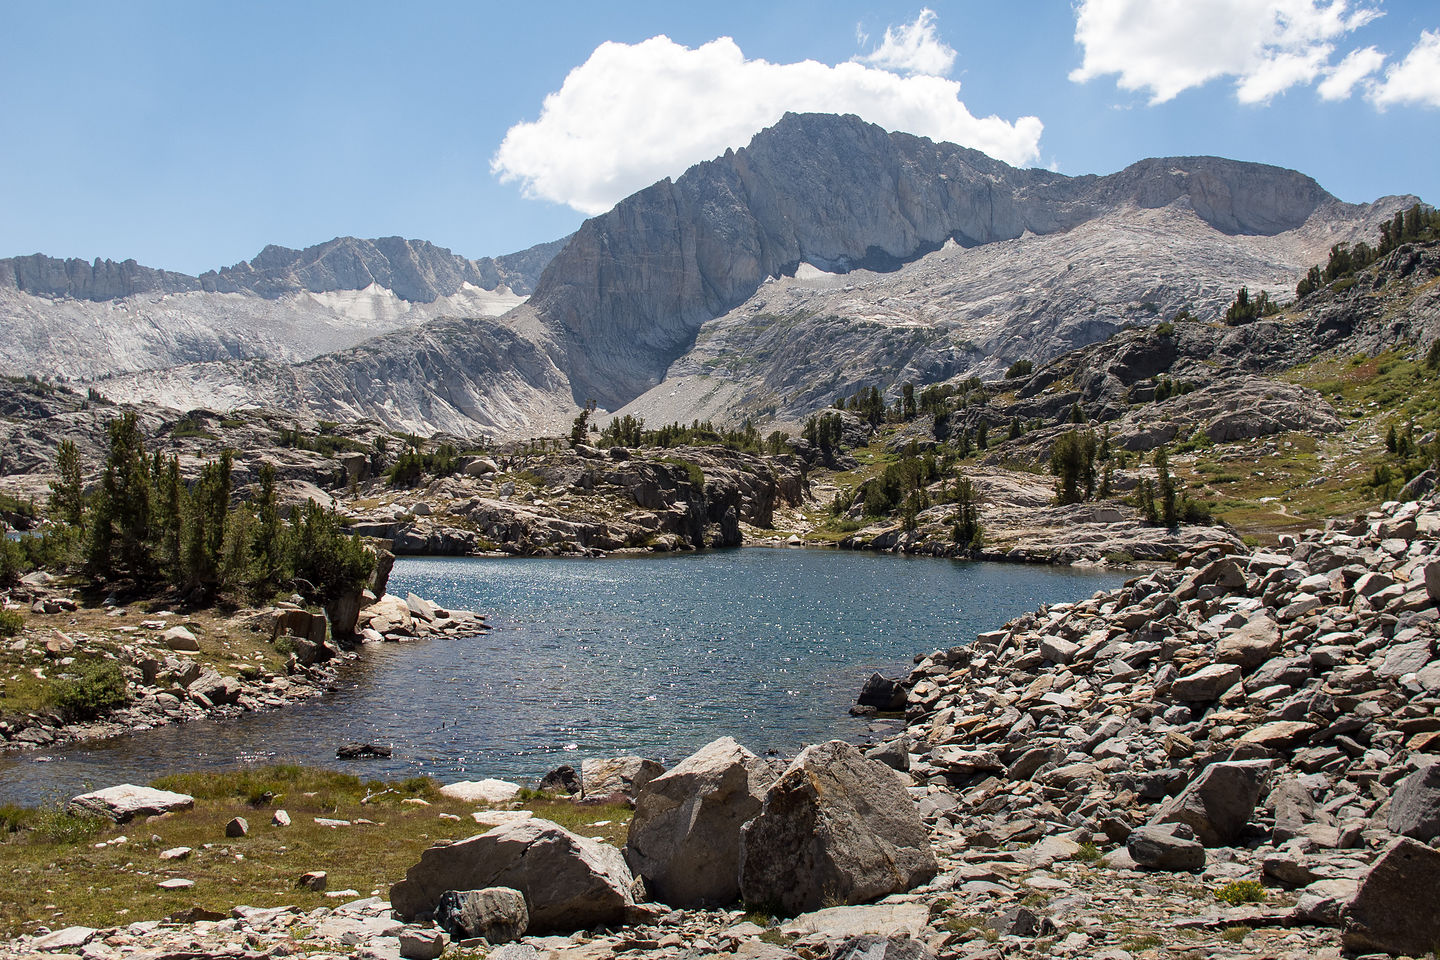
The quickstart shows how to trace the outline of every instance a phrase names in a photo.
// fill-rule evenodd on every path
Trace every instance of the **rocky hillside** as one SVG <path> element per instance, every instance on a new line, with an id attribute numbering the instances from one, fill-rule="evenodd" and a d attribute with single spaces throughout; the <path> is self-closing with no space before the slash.
<path id="1" fill-rule="evenodd" d="M 468 260 L 427 242 L 390 238 L 367 240 L 344 237 L 300 251 L 270 245 L 252 260 L 194 277 L 126 262 L 59 260 L 39 255 L 0 260 L 0 314 L 11 334 L 0 347 L 0 372 L 87 381 L 115 374 L 168 369 L 189 363 L 268 360 L 286 364 L 337 351 L 391 330 L 414 328 L 440 316 L 494 316 L 513 308 L 531 291 L 541 269 L 563 240 L 494 259 Z M 175 400 L 161 393 L 155 399 Z"/>
<path id="2" fill-rule="evenodd" d="M 583 225 L 545 269 L 530 300 L 497 323 L 456 319 L 433 322 L 420 337 L 406 330 L 307 366 L 283 370 L 232 369 L 225 364 L 123 377 L 100 385 L 106 393 L 123 399 L 172 398 L 190 382 L 194 393 L 276 407 L 297 397 L 311 415 L 332 419 L 361 413 L 397 428 L 528 436 L 563 422 L 586 400 L 658 421 L 704 419 L 733 423 L 748 415 L 794 421 L 856 384 L 930 383 L 956 376 L 995 375 L 1021 356 L 1040 360 L 1104 338 L 1128 323 L 1155 323 L 1184 309 L 1205 320 L 1219 315 L 1239 285 L 1285 291 L 1335 243 L 1374 235 L 1378 223 L 1414 198 L 1390 198 L 1368 205 L 1344 205 L 1295 171 L 1206 157 L 1145 160 L 1114 175 L 1075 177 L 1009 167 L 972 150 L 882 130 L 852 117 L 789 115 L 743 148 L 649 187 Z M 476 352 L 474 340 L 510 338 L 514 349 Z"/>

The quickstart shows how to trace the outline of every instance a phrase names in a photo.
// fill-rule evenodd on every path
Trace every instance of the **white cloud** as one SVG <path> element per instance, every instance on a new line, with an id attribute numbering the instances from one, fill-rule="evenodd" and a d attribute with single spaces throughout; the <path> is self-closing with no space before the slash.
<path id="1" fill-rule="evenodd" d="M 1070 80 L 1080 82 L 1115 73 L 1118 85 L 1125 90 L 1149 91 L 1151 104 L 1167 102 L 1183 91 L 1221 77 L 1234 77 L 1237 99 L 1245 103 L 1263 102 L 1288 89 L 1339 73 L 1328 66 L 1335 42 L 1381 15 L 1377 8 L 1344 0 L 1079 0 L 1075 40 L 1084 50 L 1082 65 L 1070 73 Z"/>
<path id="2" fill-rule="evenodd" d="M 600 213 L 639 188 L 746 143 L 759 130 L 778 121 L 785 112 L 853 113 L 884 127 L 969 146 L 1017 166 L 1037 159 L 1043 125 L 1037 117 L 1022 117 L 1010 122 L 995 116 L 976 118 L 959 99 L 960 83 L 937 76 L 906 76 L 854 62 L 831 66 L 814 61 L 780 64 L 746 58 L 733 40 L 725 36 L 692 50 L 660 35 L 637 44 L 606 42 L 568 75 L 559 90 L 546 96 L 539 119 L 511 127 L 492 160 L 492 171 L 504 182 L 521 182 L 526 195 L 564 203 L 588 214 Z M 925 23 L 925 13 L 911 27 Z"/>
<path id="3" fill-rule="evenodd" d="M 1371 46 L 1353 51 L 1344 58 L 1339 65 L 1329 71 L 1325 80 L 1318 85 L 1317 90 L 1322 99 L 1333 101 L 1348 99 L 1355 85 L 1378 70 L 1384 62 L 1387 56 Z"/>
<path id="4" fill-rule="evenodd" d="M 1366 97 L 1382 110 L 1390 105 L 1409 104 L 1440 107 L 1440 31 L 1422 31 L 1420 39 L 1401 63 L 1393 65 L 1386 70 L 1383 80 L 1373 83 Z"/>
<path id="5" fill-rule="evenodd" d="M 912 75 L 944 76 L 950 72 L 956 57 L 956 51 L 939 38 L 936 13 L 927 8 L 922 10 L 913 23 L 897 27 L 887 26 L 881 45 L 870 54 L 854 58 L 859 62 L 884 70 L 890 70 Z M 868 38 L 859 40 L 862 45 Z"/>

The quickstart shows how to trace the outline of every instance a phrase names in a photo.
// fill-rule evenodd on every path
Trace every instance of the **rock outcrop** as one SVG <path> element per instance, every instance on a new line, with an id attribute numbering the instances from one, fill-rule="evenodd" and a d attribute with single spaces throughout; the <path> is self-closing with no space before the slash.
<path id="1" fill-rule="evenodd" d="M 766 793 L 763 808 L 741 831 L 739 875 L 740 894 L 748 904 L 768 905 L 791 915 L 828 905 L 865 903 L 896 892 L 904 892 L 932 878 L 938 870 L 927 833 L 910 798 L 890 767 L 864 758 L 856 748 L 839 740 L 805 748 Z"/>
<path id="2" fill-rule="evenodd" d="M 638 794 L 624 855 L 634 873 L 644 878 L 654 898 L 673 906 L 709 906 L 733 904 L 739 897 L 740 838 L 742 825 L 760 812 L 765 791 L 774 775 L 768 763 L 727 736 L 706 745 L 667 772 L 650 780 Z"/>

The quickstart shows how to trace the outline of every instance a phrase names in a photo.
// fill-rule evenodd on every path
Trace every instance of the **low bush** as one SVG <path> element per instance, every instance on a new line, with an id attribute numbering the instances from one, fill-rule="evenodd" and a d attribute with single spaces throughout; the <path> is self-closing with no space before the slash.
<path id="1" fill-rule="evenodd" d="M 24 623 L 24 615 L 17 611 L 0 610 L 0 637 L 14 637 L 22 630 Z"/>
<path id="2" fill-rule="evenodd" d="M 116 661 L 102 660 L 81 665 L 73 677 L 63 678 L 55 682 L 52 694 L 54 704 L 68 717 L 78 720 L 93 719 L 125 704 L 128 700 L 124 675 Z"/>
<path id="3" fill-rule="evenodd" d="M 1259 881 L 1251 880 L 1236 880 L 1228 883 L 1219 888 L 1215 893 L 1216 899 L 1233 906 L 1237 906 L 1246 903 L 1256 903 L 1263 902 L 1265 898 L 1263 885 Z"/>

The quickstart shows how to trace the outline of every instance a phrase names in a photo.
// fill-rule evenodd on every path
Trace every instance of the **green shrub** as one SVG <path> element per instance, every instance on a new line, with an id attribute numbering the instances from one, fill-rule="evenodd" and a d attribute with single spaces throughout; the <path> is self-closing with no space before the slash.
<path id="1" fill-rule="evenodd" d="M 13 637 L 19 634 L 24 624 L 24 615 L 17 611 L 0 610 L 0 636 L 7 637 Z"/>
<path id="2" fill-rule="evenodd" d="M 1099 848 L 1093 842 L 1081 843 L 1080 848 L 1074 856 L 1073 859 L 1079 862 L 1086 863 L 1091 863 L 1099 861 L 1103 855 Z"/>
<path id="3" fill-rule="evenodd" d="M 102 660 L 83 664 L 74 678 L 64 678 L 55 682 L 52 692 L 54 704 L 66 715 L 75 719 L 94 719 L 128 702 L 125 678 L 117 662 Z"/>
<path id="4" fill-rule="evenodd" d="M 109 822 L 105 817 L 97 814 L 75 812 L 56 802 L 44 808 L 34 815 L 30 823 L 34 837 L 41 842 L 56 845 L 71 845 L 88 842 L 98 836 Z"/>
<path id="5" fill-rule="evenodd" d="M 1216 899 L 1233 906 L 1237 906 L 1246 903 L 1256 903 L 1263 902 L 1265 898 L 1264 888 L 1259 881 L 1251 880 L 1238 880 L 1225 884 L 1215 892 Z"/>

